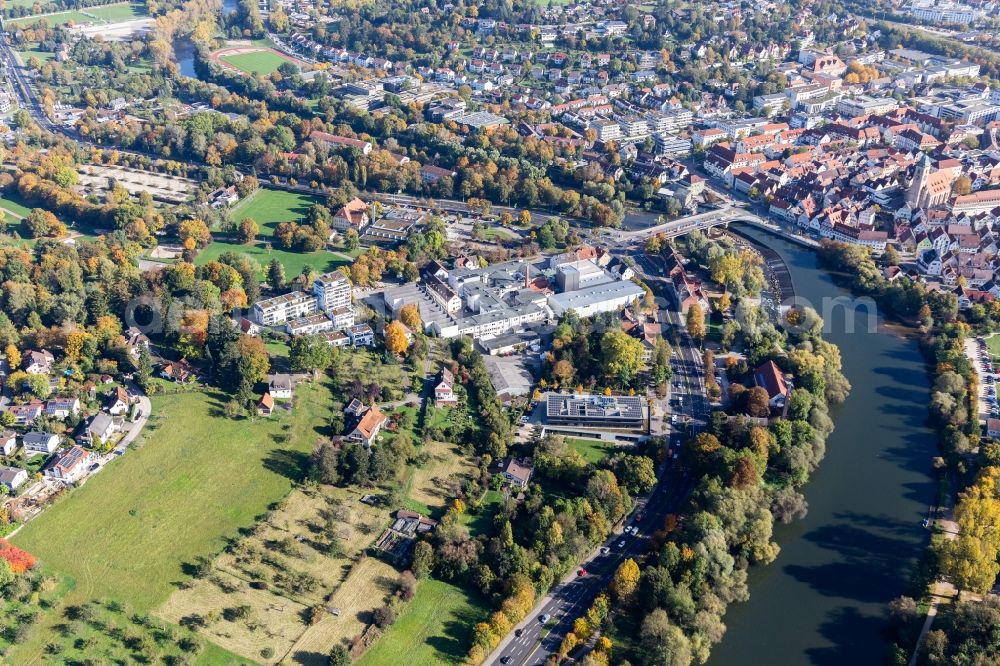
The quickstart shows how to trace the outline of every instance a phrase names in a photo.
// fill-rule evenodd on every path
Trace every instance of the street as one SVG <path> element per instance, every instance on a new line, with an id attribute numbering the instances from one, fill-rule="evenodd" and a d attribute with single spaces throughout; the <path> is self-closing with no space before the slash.
<path id="1" fill-rule="evenodd" d="M 607 588 L 621 562 L 630 557 L 635 558 L 646 553 L 650 536 L 663 527 L 667 514 L 678 512 L 695 484 L 675 458 L 670 457 L 661 471 L 657 485 L 647 498 L 637 500 L 632 518 L 626 520 L 625 526 L 638 528 L 634 535 L 617 530 L 544 598 L 538 602 L 532 612 L 503 639 L 485 663 L 495 665 L 521 666 L 543 664 L 550 655 L 557 651 L 576 618 L 584 614 L 596 597 Z M 677 454 L 687 435 L 704 429 L 710 408 L 705 391 L 701 350 L 688 335 L 679 313 L 661 309 L 660 314 L 678 336 L 678 349 L 671 361 L 673 373 L 670 394 L 663 404 L 664 413 L 668 413 L 678 421 L 669 426 L 669 450 Z M 547 625 L 538 619 L 544 615 L 551 616 Z M 584 576 L 577 575 L 582 568 L 588 573 Z M 633 517 L 641 514 L 642 518 L 637 522 Z"/>

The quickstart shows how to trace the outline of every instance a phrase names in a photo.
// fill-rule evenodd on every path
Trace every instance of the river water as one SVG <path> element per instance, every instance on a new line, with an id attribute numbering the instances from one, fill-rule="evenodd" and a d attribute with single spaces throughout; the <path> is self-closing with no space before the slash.
<path id="1" fill-rule="evenodd" d="M 180 74 L 197 79 L 197 75 L 194 68 L 194 59 L 195 49 L 194 45 L 187 36 L 175 39 L 173 43 L 175 59 L 179 67 Z M 237 11 L 238 7 L 238 0 L 222 0 L 222 14 L 225 15 Z"/>
<path id="2" fill-rule="evenodd" d="M 751 569 L 749 602 L 732 606 L 724 619 L 729 631 L 713 652 L 710 666 L 798 666 L 809 664 L 828 666 L 882 664 L 888 647 L 883 634 L 885 604 L 905 592 L 908 578 L 929 537 L 921 523 L 934 496 L 931 462 L 937 452 L 934 434 L 926 424 L 930 385 L 917 340 L 880 325 L 878 332 L 868 333 L 862 308 L 853 334 L 846 332 L 844 307 L 831 316 L 823 313 L 824 298 L 849 297 L 851 293 L 835 285 L 829 274 L 818 268 L 815 253 L 760 230 L 743 226 L 741 233 L 777 251 L 788 265 L 797 297 L 809 299 L 831 326 L 825 336 L 841 348 L 844 372 L 853 387 L 848 401 L 830 411 L 837 428 L 828 440 L 826 457 L 803 491 L 810 505 L 806 519 L 788 526 L 776 525 L 775 538 L 782 548 L 778 559 L 769 566 Z"/>

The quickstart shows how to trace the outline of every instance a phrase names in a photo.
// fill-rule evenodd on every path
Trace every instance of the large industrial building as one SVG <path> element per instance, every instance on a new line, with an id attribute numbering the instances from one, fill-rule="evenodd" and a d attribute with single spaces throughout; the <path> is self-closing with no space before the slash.
<path id="1" fill-rule="evenodd" d="M 487 267 L 446 269 L 435 262 L 432 270 L 426 271 L 420 283 L 404 285 L 386 290 L 383 296 L 388 311 L 395 317 L 404 304 L 416 303 L 427 331 L 446 338 L 464 335 L 486 339 L 522 330 L 528 325 L 557 318 L 573 308 L 582 318 L 617 310 L 644 296 L 644 290 L 633 282 L 618 278 L 601 265 L 596 251 L 587 253 L 574 253 L 533 261 L 514 261 Z"/>

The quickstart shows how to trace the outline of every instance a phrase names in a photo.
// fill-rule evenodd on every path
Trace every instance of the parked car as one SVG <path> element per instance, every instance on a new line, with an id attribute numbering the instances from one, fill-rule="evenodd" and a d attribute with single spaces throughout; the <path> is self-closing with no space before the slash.
<path id="1" fill-rule="evenodd" d="M 617 546 L 619 549 L 623 549 L 625 546 L 625 540 L 620 540 L 617 545 Z"/>
<path id="2" fill-rule="evenodd" d="M 539 617 L 539 621 L 543 624 L 547 623 L 550 619 L 550 615 L 548 614 L 543 614 Z"/>

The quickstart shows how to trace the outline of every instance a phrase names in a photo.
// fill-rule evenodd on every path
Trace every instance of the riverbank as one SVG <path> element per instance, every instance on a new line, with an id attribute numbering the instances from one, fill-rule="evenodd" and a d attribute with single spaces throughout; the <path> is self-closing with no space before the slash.
<path id="1" fill-rule="evenodd" d="M 836 429 L 827 441 L 827 457 L 803 491 L 811 508 L 803 521 L 775 527 L 775 539 L 783 549 L 773 566 L 753 568 L 750 573 L 751 601 L 731 607 L 724 619 L 729 631 L 708 662 L 722 666 L 751 663 L 797 666 L 804 664 L 882 664 L 886 653 L 884 609 L 890 600 L 908 591 L 910 574 L 928 542 L 928 534 L 921 523 L 936 493 L 930 466 L 937 449 L 934 433 L 926 424 L 926 407 L 931 396 L 925 361 L 915 337 L 898 334 L 898 327 L 879 326 L 873 331 L 863 326 L 867 313 L 846 306 L 853 294 L 835 284 L 831 275 L 819 267 L 817 255 L 781 236 L 755 228 L 742 227 L 742 235 L 777 252 L 787 266 L 797 296 L 810 302 L 826 321 L 825 338 L 840 347 L 844 372 L 854 388 L 846 403 L 830 410 Z"/>

